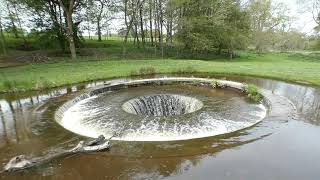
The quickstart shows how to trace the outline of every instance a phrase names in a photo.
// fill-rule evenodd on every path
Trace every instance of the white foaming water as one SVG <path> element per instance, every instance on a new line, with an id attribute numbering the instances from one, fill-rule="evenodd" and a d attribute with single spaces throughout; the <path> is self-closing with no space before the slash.
<path id="1" fill-rule="evenodd" d="M 64 113 L 63 117 L 59 123 L 65 128 L 77 134 L 89 137 L 96 138 L 100 135 L 110 137 L 114 135 L 114 133 L 120 133 L 121 135 L 113 138 L 114 140 L 129 141 L 169 141 L 184 140 L 209 137 L 234 132 L 254 125 L 266 117 L 267 110 L 263 104 L 256 105 L 255 110 L 241 114 L 247 119 L 244 121 L 235 121 L 231 119 L 227 119 L 214 117 L 208 113 L 204 112 L 196 116 L 195 123 L 183 123 L 176 121 L 173 123 L 168 123 L 165 121 L 161 121 L 161 117 L 146 117 L 142 118 L 138 126 L 133 126 L 134 122 L 126 121 L 127 123 L 119 124 L 117 120 L 112 118 L 107 120 L 99 119 L 92 121 L 87 121 L 86 119 L 100 113 L 99 112 L 100 110 L 93 108 L 90 110 L 82 111 L 82 107 L 88 102 L 98 97 L 96 96 L 80 101 L 70 108 Z M 107 111 L 109 107 L 105 107 L 104 111 Z"/>
<path id="2" fill-rule="evenodd" d="M 111 86 L 132 85 L 140 85 L 136 87 L 114 91 L 110 91 L 110 87 L 94 90 L 89 94 L 99 94 L 92 97 L 88 94 L 84 94 L 78 98 L 68 102 L 57 111 L 56 116 L 57 121 L 65 128 L 80 135 L 96 138 L 100 135 L 107 137 L 113 137 L 114 140 L 131 141 L 170 141 L 194 139 L 214 136 L 233 132 L 253 126 L 264 119 L 267 114 L 267 110 L 265 106 L 261 104 L 257 104 L 248 102 L 245 97 L 234 91 L 226 89 L 221 90 L 209 88 L 212 80 L 208 79 L 192 78 L 170 78 L 166 79 L 157 79 L 139 80 L 119 83 Z M 229 81 L 220 81 L 218 83 L 224 87 L 228 87 L 242 91 L 244 86 L 243 84 Z M 172 81 L 188 83 L 184 84 L 155 86 L 140 86 L 143 84 L 153 82 L 163 83 Z M 191 85 L 194 81 L 201 82 L 210 85 L 202 87 Z M 198 105 L 193 107 L 194 104 Z"/>

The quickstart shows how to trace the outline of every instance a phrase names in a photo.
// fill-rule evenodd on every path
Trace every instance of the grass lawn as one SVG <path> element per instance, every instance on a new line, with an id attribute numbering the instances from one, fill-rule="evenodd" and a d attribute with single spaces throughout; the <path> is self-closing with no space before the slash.
<path id="1" fill-rule="evenodd" d="M 240 58 L 235 59 L 231 61 L 226 59 L 204 60 L 179 60 L 175 59 L 157 60 L 106 60 L 102 61 L 88 60 L 82 60 L 74 61 L 68 60 L 52 63 L 37 64 L 3 68 L 0 69 L 0 92 L 35 90 L 94 80 L 127 76 L 134 74 L 139 73 L 140 69 L 147 67 L 154 69 L 156 73 L 189 72 L 203 72 L 216 74 L 235 75 L 245 75 L 270 78 L 298 82 L 302 82 L 320 86 L 320 60 L 310 57 L 302 55 L 279 53 L 261 55 L 250 53 L 242 53 Z"/>

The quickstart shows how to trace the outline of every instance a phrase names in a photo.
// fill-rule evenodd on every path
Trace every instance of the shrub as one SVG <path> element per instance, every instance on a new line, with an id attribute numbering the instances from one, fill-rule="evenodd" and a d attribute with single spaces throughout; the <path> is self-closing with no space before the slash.
<path id="1" fill-rule="evenodd" d="M 244 91 L 247 96 L 252 100 L 256 102 L 258 102 L 262 100 L 263 96 L 259 93 L 258 89 L 255 85 L 249 84 L 250 85 L 246 85 L 244 88 Z"/>
<path id="2" fill-rule="evenodd" d="M 218 88 L 220 88 L 221 87 L 218 81 L 214 80 L 210 83 L 210 86 L 215 89 Z"/>

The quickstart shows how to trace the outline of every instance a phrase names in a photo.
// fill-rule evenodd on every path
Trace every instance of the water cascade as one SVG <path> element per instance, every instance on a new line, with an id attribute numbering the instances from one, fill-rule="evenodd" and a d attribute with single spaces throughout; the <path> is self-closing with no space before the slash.
<path id="1" fill-rule="evenodd" d="M 161 94 L 156 94 L 158 95 L 143 96 L 129 100 L 122 105 L 123 110 L 129 113 L 146 116 L 172 116 L 185 114 L 194 112 L 202 108 L 203 104 L 202 102 L 194 98 L 179 95 Z"/>
<path id="2" fill-rule="evenodd" d="M 71 100 L 62 105 L 56 112 L 56 121 L 65 128 L 73 132 L 81 135 L 95 138 L 101 135 L 108 137 L 115 136 L 114 139 L 124 141 L 170 141 L 183 140 L 207 137 L 234 132 L 254 125 L 263 120 L 266 116 L 267 112 L 266 99 L 262 102 L 251 102 L 242 92 L 244 84 L 228 81 L 217 81 L 222 88 L 214 89 L 211 84 L 213 80 L 209 79 L 191 78 L 159 78 L 157 79 L 148 79 L 118 82 L 107 84 L 103 86 L 94 88 Z"/>

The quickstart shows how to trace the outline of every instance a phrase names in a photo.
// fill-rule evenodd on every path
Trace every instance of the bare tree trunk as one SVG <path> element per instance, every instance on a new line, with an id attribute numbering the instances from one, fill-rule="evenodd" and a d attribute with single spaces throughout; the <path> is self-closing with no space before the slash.
<path id="1" fill-rule="evenodd" d="M 160 44 L 161 43 L 161 39 L 160 24 L 160 19 L 159 10 L 157 7 L 156 16 L 156 23 L 157 29 L 158 43 Z"/>
<path id="2" fill-rule="evenodd" d="M 217 51 L 218 55 L 221 55 L 223 45 L 222 47 L 222 43 L 220 43 L 218 47 L 218 53 Z"/>
<path id="3" fill-rule="evenodd" d="M 102 36 L 101 29 L 100 20 L 98 20 L 97 23 L 97 29 L 98 33 L 97 31 L 98 37 L 98 41 L 102 42 L 100 41 L 102 41 Z"/>
<path id="4" fill-rule="evenodd" d="M 159 42 L 160 44 L 159 29 L 160 29 L 159 26 L 159 17 L 158 10 L 159 12 L 158 7 L 158 1 L 156 0 L 154 0 L 154 16 L 155 28 L 154 32 L 155 30 L 154 35 L 155 36 L 154 39 L 155 39 L 154 42 L 154 51 L 156 57 L 157 54 L 157 47 Z M 158 43 L 157 41 L 158 38 Z"/>
<path id="5" fill-rule="evenodd" d="M 135 19 L 134 30 L 135 37 L 137 44 L 138 48 L 140 48 L 140 42 L 138 34 L 138 23 Z"/>
<path id="6" fill-rule="evenodd" d="M 59 6 L 59 23 L 57 23 L 57 26 L 59 26 L 59 31 L 57 35 L 59 40 L 62 51 L 63 52 L 67 51 L 66 50 L 65 35 L 64 29 L 62 25 L 63 24 L 62 15 L 63 17 L 62 13 L 63 13 L 61 9 L 61 7 L 59 4 L 58 8 Z M 58 22 L 58 18 L 57 21 L 55 22 Z"/>
<path id="7" fill-rule="evenodd" d="M 97 18 L 97 29 L 98 33 L 97 31 L 98 37 L 98 41 L 102 41 L 101 25 L 101 21 L 104 8 L 104 2 L 102 1 L 100 1 L 100 6 L 101 6 L 99 14 Z"/>
<path id="8" fill-rule="evenodd" d="M 140 3 L 139 8 L 140 24 L 141 36 L 142 42 L 142 46 L 145 47 L 145 35 L 143 25 L 143 8 L 144 0 L 142 0 Z"/>
<path id="9" fill-rule="evenodd" d="M 0 38 L 1 42 L 1 45 L 3 53 L 5 56 L 7 54 L 5 42 L 5 38 L 3 33 L 2 24 L 2 20 L 0 15 L 0 34 L 1 38 L 0 36 L 1 40 Z"/>
<path id="10" fill-rule="evenodd" d="M 161 55 L 162 59 L 164 56 L 164 52 L 163 39 L 163 17 L 162 4 L 162 0 L 159 0 L 159 14 L 160 12 L 159 21 L 160 29 L 159 36 L 160 34 L 159 38 L 160 37 L 159 41 L 160 40 L 161 51 Z"/>
<path id="11" fill-rule="evenodd" d="M 125 23 L 126 27 L 126 31 L 124 39 L 123 48 L 123 53 L 122 51 L 123 57 L 126 57 L 127 49 L 127 43 L 129 34 L 131 29 L 132 29 L 133 23 L 133 19 L 132 17 L 129 23 L 128 20 L 128 0 L 125 0 L 124 5 L 125 6 L 124 9 Z"/>
<path id="12" fill-rule="evenodd" d="M 12 28 L 15 38 L 19 38 L 19 36 L 17 28 L 15 24 L 15 20 L 14 19 L 13 14 L 10 9 L 11 9 L 8 3 L 7 1 L 7 5 L 6 3 L 9 15 L 10 22 L 12 26 Z"/>
<path id="13" fill-rule="evenodd" d="M 169 11 L 171 12 L 168 12 L 167 25 L 167 33 L 166 42 L 167 44 L 171 43 L 172 45 L 172 41 L 173 31 L 172 33 L 173 27 L 173 13 L 170 9 Z"/>
<path id="14" fill-rule="evenodd" d="M 69 3 L 69 7 L 67 7 L 64 5 L 62 0 L 59 0 L 60 6 L 63 8 L 65 16 L 66 16 L 67 26 L 66 28 L 68 40 L 69 41 L 69 45 L 72 59 L 76 59 L 76 52 L 74 36 L 73 27 L 72 15 L 75 7 L 75 2 L 74 0 L 70 0 Z"/>
<path id="15" fill-rule="evenodd" d="M 74 39 L 73 27 L 72 14 L 68 12 L 67 14 L 66 12 L 67 20 L 67 35 L 68 37 L 70 50 L 72 59 L 76 59 L 76 51 Z"/>
<path id="16" fill-rule="evenodd" d="M 232 60 L 234 56 L 234 50 L 231 48 L 228 49 L 229 59 Z"/>
<path id="17" fill-rule="evenodd" d="M 58 29 L 56 33 L 57 37 L 59 41 L 60 49 L 61 47 L 62 52 L 65 52 L 65 43 L 64 30 L 62 24 L 63 24 L 62 20 L 62 16 L 61 9 L 60 5 L 52 2 L 53 1 L 49 1 L 49 6 L 47 10 L 49 13 L 54 26 L 54 28 Z M 56 5 L 57 7 L 58 5 L 58 11 L 57 9 Z"/>
<path id="18" fill-rule="evenodd" d="M 152 8 L 153 10 L 152 6 L 153 8 L 152 1 L 153 0 L 149 0 L 149 17 L 150 31 L 151 45 L 153 46 L 154 45 L 153 34 L 153 26 L 152 13 Z"/>
<path id="19" fill-rule="evenodd" d="M 89 10 L 87 6 L 86 8 L 86 18 L 87 24 L 88 38 L 91 39 L 91 32 L 90 23 Z M 90 5 L 86 5 L 88 6 Z"/>
<path id="20" fill-rule="evenodd" d="M 87 24 L 88 28 L 88 34 L 90 40 L 91 38 L 90 25 L 90 24 L 89 20 Z"/>
<path id="21" fill-rule="evenodd" d="M 21 21 L 18 15 L 18 11 L 15 2 L 13 5 L 15 12 L 16 17 L 18 22 L 19 27 L 22 32 L 22 38 L 24 42 L 24 46 L 26 47 L 27 46 L 27 42 L 25 37 L 24 34 L 22 27 Z"/>

